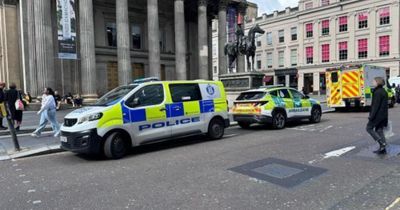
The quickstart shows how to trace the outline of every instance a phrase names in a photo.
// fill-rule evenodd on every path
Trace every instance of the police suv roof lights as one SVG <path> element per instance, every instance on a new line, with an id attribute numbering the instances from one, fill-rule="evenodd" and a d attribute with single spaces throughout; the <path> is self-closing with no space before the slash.
<path id="1" fill-rule="evenodd" d="M 143 83 L 148 82 L 160 81 L 160 79 L 156 77 L 150 77 L 146 78 L 138 79 L 134 80 L 132 84 L 139 84 Z"/>

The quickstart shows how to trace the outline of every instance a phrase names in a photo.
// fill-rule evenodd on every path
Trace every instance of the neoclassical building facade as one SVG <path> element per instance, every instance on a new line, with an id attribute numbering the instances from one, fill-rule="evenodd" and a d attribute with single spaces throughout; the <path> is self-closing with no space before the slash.
<path id="1" fill-rule="evenodd" d="M 210 79 L 212 75 L 212 36 L 211 21 L 217 18 L 220 28 L 218 35 L 218 43 L 221 47 L 218 55 L 223 56 L 223 47 L 227 39 L 227 9 L 235 8 L 238 15 L 245 16 L 246 0 L 107 0 L 28 0 L 0 0 L 0 29 L 1 62 L 0 80 L 7 82 L 16 82 L 19 87 L 35 96 L 39 96 L 44 87 L 52 87 L 64 94 L 70 92 L 74 94 L 80 94 L 87 99 L 94 99 L 116 86 L 131 83 L 134 79 L 154 76 L 164 80 L 185 79 Z M 74 9 L 73 22 L 76 26 L 73 30 L 72 36 L 76 36 L 76 59 L 59 59 L 60 44 L 58 39 L 60 35 L 57 16 L 65 15 L 58 12 L 58 1 L 72 4 Z M 222 69 L 226 69 L 226 59 L 220 59 L 219 64 Z"/>
<path id="2" fill-rule="evenodd" d="M 258 23 L 267 32 L 263 35 L 258 37 L 257 42 L 258 47 L 256 55 L 256 70 L 265 73 L 265 84 L 282 84 L 300 89 L 304 88 L 309 92 L 325 94 L 325 69 L 343 65 L 368 64 L 387 67 L 387 75 L 396 76 L 400 75 L 400 19 L 399 15 L 400 11 L 399 0 L 300 0 L 297 7 L 275 12 L 271 14 L 266 14 L 246 22 L 246 30 Z"/>

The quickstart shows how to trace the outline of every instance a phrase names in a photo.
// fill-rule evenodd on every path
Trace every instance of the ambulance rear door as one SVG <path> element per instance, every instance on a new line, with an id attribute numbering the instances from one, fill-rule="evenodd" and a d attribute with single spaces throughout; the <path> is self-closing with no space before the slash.
<path id="1" fill-rule="evenodd" d="M 330 70 L 326 72 L 327 88 L 328 86 L 327 95 L 327 103 L 329 107 L 343 107 L 346 105 L 343 103 L 342 92 L 342 85 L 341 81 L 342 81 L 341 75 L 341 71 L 339 70 Z"/>

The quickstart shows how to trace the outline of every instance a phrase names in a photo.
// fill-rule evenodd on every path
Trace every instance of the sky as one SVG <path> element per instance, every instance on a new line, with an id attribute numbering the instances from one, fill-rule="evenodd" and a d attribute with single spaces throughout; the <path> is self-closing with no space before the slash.
<path id="1" fill-rule="evenodd" d="M 283 10 L 287 7 L 294 7 L 298 5 L 298 0 L 247 0 L 250 2 L 256 3 L 258 6 L 258 14 L 260 15 L 264 13 L 270 14 L 271 13 L 276 10 Z"/>

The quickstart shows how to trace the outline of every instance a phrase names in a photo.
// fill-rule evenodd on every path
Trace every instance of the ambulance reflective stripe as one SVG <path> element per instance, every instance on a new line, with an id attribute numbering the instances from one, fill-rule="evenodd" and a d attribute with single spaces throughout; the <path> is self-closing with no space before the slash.
<path id="1" fill-rule="evenodd" d="M 360 75 L 359 72 L 355 71 L 347 71 L 342 74 L 343 93 L 343 97 L 346 98 L 359 97 L 360 95 L 359 79 Z"/>

